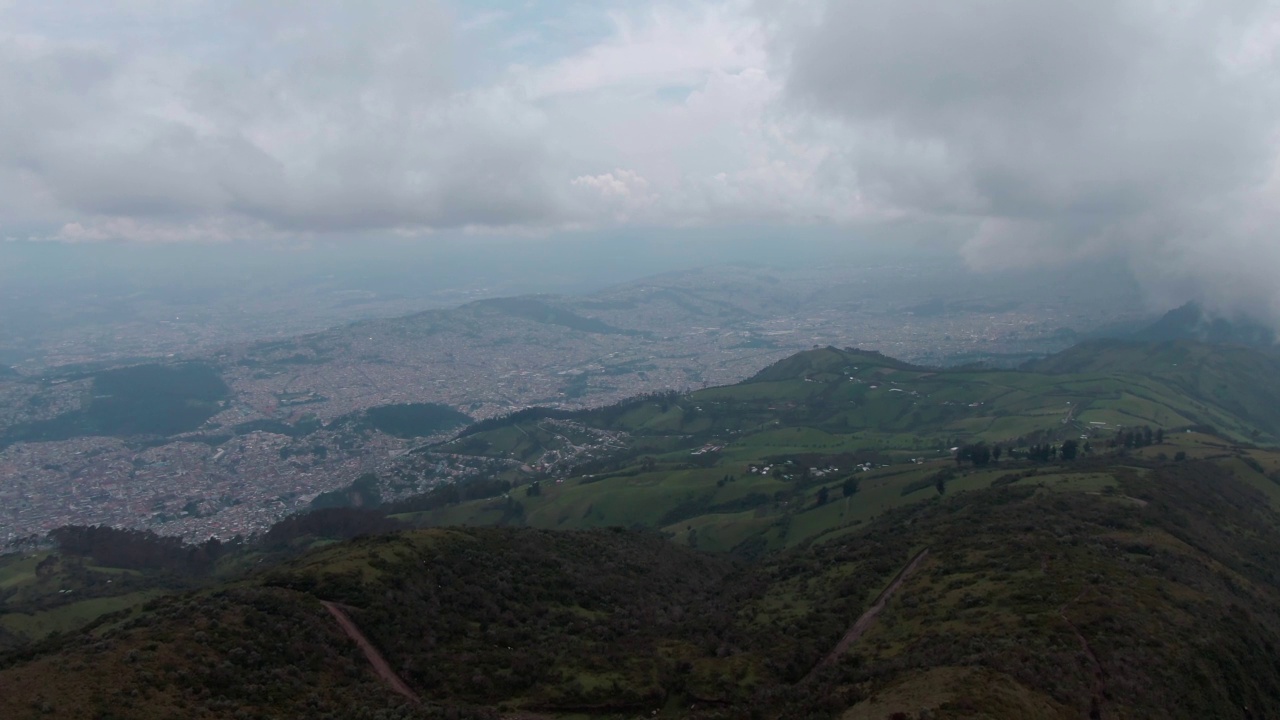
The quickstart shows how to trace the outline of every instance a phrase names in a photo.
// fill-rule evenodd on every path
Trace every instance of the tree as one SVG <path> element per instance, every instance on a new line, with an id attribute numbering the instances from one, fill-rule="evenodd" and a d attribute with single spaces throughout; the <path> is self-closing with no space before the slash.
<path id="1" fill-rule="evenodd" d="M 1155 440 L 1156 444 L 1164 444 L 1164 430 L 1161 428 L 1156 430 L 1155 436 Z"/>
<path id="2" fill-rule="evenodd" d="M 998 462 L 1000 459 L 1003 452 L 1001 446 L 995 445 L 991 451 L 991 456 L 993 461 Z"/>
<path id="3" fill-rule="evenodd" d="M 817 497 L 817 506 L 822 506 L 828 503 L 829 499 L 829 488 L 825 486 L 819 490 Z"/>
<path id="4" fill-rule="evenodd" d="M 849 506 L 849 498 L 859 490 L 859 482 L 855 477 L 850 477 L 845 479 L 841 486 L 842 494 L 845 500 L 845 508 L 844 512 L 847 513 Z"/>
<path id="5" fill-rule="evenodd" d="M 859 488 L 859 484 L 857 479 L 853 477 L 849 477 L 841 485 L 843 497 L 848 498 L 857 492 Z"/>
<path id="6" fill-rule="evenodd" d="M 1074 460 L 1077 456 L 1079 446 L 1077 441 L 1073 439 L 1064 442 L 1061 448 L 1061 455 L 1062 459 L 1067 461 Z"/>
<path id="7" fill-rule="evenodd" d="M 987 465 L 990 461 L 992 457 L 992 450 L 982 442 L 974 444 L 968 444 L 961 447 L 956 454 L 957 465 L 963 464 L 964 460 L 968 460 L 975 465 L 982 466 Z"/>
<path id="8" fill-rule="evenodd" d="M 971 447 L 970 455 L 973 463 L 977 466 L 985 466 L 991 461 L 992 453 L 991 449 L 984 443 L 979 443 Z"/>

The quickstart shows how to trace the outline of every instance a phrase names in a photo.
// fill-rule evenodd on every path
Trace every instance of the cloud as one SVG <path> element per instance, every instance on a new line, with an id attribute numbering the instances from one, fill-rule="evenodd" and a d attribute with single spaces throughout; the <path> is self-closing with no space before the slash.
<path id="1" fill-rule="evenodd" d="M 780 228 L 900 228 L 910 223 L 968 237 L 962 251 L 970 265 L 999 271 L 1106 255 L 1131 262 L 1159 302 L 1198 297 L 1228 308 L 1280 306 L 1272 278 L 1280 269 L 1280 245 L 1273 236 L 1280 199 L 1280 11 L 1265 0 L 1119 0 L 1107 3 L 1038 3 L 1015 0 L 711 0 L 698 2 L 526 4 L 488 13 L 445 2 L 134 0 L 0 5 L 0 237 L 165 242 L 374 234 L 429 235 L 453 229 L 538 235 L 583 228 L 767 225 Z"/>
<path id="2" fill-rule="evenodd" d="M 0 202 L 4 235 L 69 239 L 196 240 L 385 232 L 428 234 L 452 228 L 540 232 L 631 224 L 660 226 L 849 221 L 867 210 L 849 172 L 832 161 L 842 151 L 787 107 L 763 21 L 745 1 L 617 6 L 600 16 L 598 35 L 583 43 L 584 18 L 549 18 L 539 24 L 504 13 L 477 13 L 460 20 L 442 3 L 281 2 L 268 4 L 119 0 L 107 6 L 77 2 L 62 8 L 25 4 L 0 16 L 0 25 L 20 30 L 0 35 L 0 94 L 22 100 L 0 107 L 0 188 L 12 189 Z M 562 52 L 535 63 L 485 71 L 455 66 L 482 55 L 474 47 L 458 53 L 459 38 L 504 44 L 502 32 L 527 33 L 534 26 L 541 37 L 536 54 L 555 46 L 554 27 L 570 35 Z M 627 194 L 607 192 L 609 178 L 627 188 Z"/>
<path id="3" fill-rule="evenodd" d="M 586 203 L 597 208 L 602 204 L 613 209 L 613 221 L 620 223 L 625 223 L 653 207 L 660 197 L 651 192 L 649 181 L 634 171 L 622 169 L 618 169 L 612 172 L 595 175 L 583 175 L 572 180 L 570 185 L 585 192 Z"/>
<path id="4" fill-rule="evenodd" d="M 5 235 L 69 238 L 178 239 L 367 233 L 427 234 L 452 228 L 539 232 L 630 224 L 662 226 L 843 221 L 862 213 L 849 174 L 830 162 L 834 149 L 785 108 L 762 20 L 744 0 L 711 3 L 627 5 L 601 12 L 596 36 L 583 41 L 583 17 L 532 19 L 500 13 L 475 13 L 460 21 L 441 3 L 215 3 L 198 0 L 170 4 L 119 0 L 108 7 L 82 2 L 59 10 L 30 4 L 0 17 L 0 26 L 25 29 L 0 37 L 0 93 L 24 101 L 0 108 L 0 188 L 17 188 L 0 206 Z M 539 33 L 538 57 L 555 47 L 558 26 L 563 53 L 502 69 L 458 68 L 485 54 L 457 43 L 483 41 L 506 47 L 503 32 Z M 634 190 L 626 198 L 591 188 L 589 180 L 610 177 Z"/>
<path id="5" fill-rule="evenodd" d="M 1128 0 L 1108 3 L 1029 3 L 1012 0 L 976 0 L 941 4 L 924 0 L 851 0 L 821 4 L 822 11 L 793 22 L 774 5 L 775 52 L 787 58 L 786 95 L 793 108 L 832 119 L 839 126 L 831 141 L 868 203 L 903 216 L 949 218 L 973 227 L 965 256 L 976 266 L 1003 267 L 1111 252 L 1132 258 L 1154 286 L 1195 275 L 1201 293 L 1219 295 L 1223 302 L 1256 303 L 1276 296 L 1267 277 L 1278 271 L 1269 224 L 1242 219 L 1270 217 L 1276 196 L 1261 190 L 1276 168 L 1280 107 L 1276 48 L 1280 27 L 1274 2 L 1238 0 L 1232 2 Z M 1234 251 L 1206 267 L 1200 261 L 1214 246 Z M 1266 262 L 1265 273 L 1237 267 L 1247 255 Z"/>
<path id="6" fill-rule="evenodd" d="M 26 189 L 0 204 L 7 227 L 81 227 L 93 238 L 117 230 L 165 226 L 169 237 L 191 228 L 266 228 L 303 233 L 541 224 L 557 219 L 561 178 L 553 175 L 544 146 L 544 115 L 503 86 L 460 88 L 453 86 L 450 50 L 452 17 L 442 5 L 427 3 L 325 3 L 246 4 L 224 11 L 194 2 L 184 17 L 165 21 L 176 31 L 190 23 L 211 22 L 207 41 L 178 49 L 159 42 L 130 43 L 136 18 L 85 39 L 27 33 L 0 36 L 0 185 Z"/>
<path id="7" fill-rule="evenodd" d="M 705 81 L 709 71 L 735 72 L 763 66 L 767 62 L 760 23 L 747 12 L 747 6 L 741 2 L 693 4 L 680 7 L 660 3 L 631 13 L 616 11 L 610 14 L 611 33 L 599 42 L 529 73 L 525 81 L 532 96 L 538 98 L 567 94 L 622 89 L 642 89 L 673 85 L 698 85 Z"/>
<path id="8" fill-rule="evenodd" d="M 552 121 L 559 144 L 570 143 L 574 178 L 596 178 L 622 167 L 644 179 L 650 191 L 642 212 L 633 207 L 620 214 L 616 202 L 605 202 L 605 213 L 593 215 L 580 205 L 582 224 L 619 222 L 663 226 L 771 224 L 780 225 L 862 221 L 873 215 L 843 167 L 831 160 L 839 151 L 822 128 L 823 124 L 788 109 L 779 70 L 769 52 L 765 23 L 743 2 L 710 5 L 652 6 L 629 17 L 614 16 L 612 34 L 596 44 L 523 76 Z"/>

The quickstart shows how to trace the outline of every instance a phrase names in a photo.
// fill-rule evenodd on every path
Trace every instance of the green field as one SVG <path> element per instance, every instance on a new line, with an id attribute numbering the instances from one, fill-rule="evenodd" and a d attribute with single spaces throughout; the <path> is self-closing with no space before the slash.
<path id="1" fill-rule="evenodd" d="M 101 566 L 74 556 L 64 557 L 52 550 L 34 553 L 0 556 L 0 640 L 8 635 L 11 641 L 27 642 L 40 639 L 52 633 L 65 633 L 81 628 L 104 615 L 136 606 L 186 586 L 183 582 L 175 578 L 147 574 L 136 570 Z M 42 562 L 47 564 L 44 570 L 38 569 Z"/>
<path id="2" fill-rule="evenodd" d="M 900 506 L 938 499 L 935 475 L 951 469 L 943 493 L 985 489 L 1002 476 L 1030 468 L 1022 455 L 1032 444 L 1060 444 L 1071 439 L 1086 448 L 1076 462 L 1036 467 L 1038 486 L 1098 493 L 1109 484 L 1080 468 L 1110 452 L 1118 431 L 1146 428 L 1168 431 L 1167 445 L 1133 450 L 1139 457 L 1212 456 L 1210 443 L 1232 448 L 1225 454 L 1259 454 L 1241 443 L 1278 442 L 1280 406 L 1263 409 L 1251 396 L 1253 386 L 1267 382 L 1261 374 L 1280 364 L 1253 351 L 1223 359 L 1203 346 L 1178 342 L 1159 346 L 1111 344 L 1077 348 L 1022 370 L 939 370 L 911 366 L 875 353 L 822 349 L 795 355 L 736 385 L 624 402 L 620 405 L 561 416 L 584 430 L 567 437 L 564 423 L 529 414 L 493 422 L 435 450 L 536 463 L 548 453 L 591 441 L 589 429 L 625 433 L 627 447 L 609 449 L 613 461 L 598 463 L 588 472 L 560 469 L 540 483 L 543 492 L 532 496 L 518 483 L 507 495 L 402 517 L 431 525 L 523 524 L 541 528 L 660 527 L 677 541 L 705 549 L 728 550 L 749 542 L 775 549 L 846 531 Z M 977 442 L 1001 446 L 1007 454 L 989 468 L 955 467 L 951 448 Z M 1270 498 L 1280 497 L 1280 485 L 1242 464 L 1241 476 Z M 840 486 L 849 477 L 858 481 L 858 492 L 845 499 Z M 1181 432 L 1211 426 L 1215 435 Z M 828 502 L 820 507 L 818 494 L 825 486 Z"/>
<path id="3" fill-rule="evenodd" d="M 49 610 L 32 613 L 15 612 L 0 615 L 0 627 L 21 638 L 36 640 L 55 632 L 66 633 L 82 627 L 104 615 L 140 605 L 163 594 L 163 590 L 139 591 L 116 596 L 90 599 L 59 606 Z"/>

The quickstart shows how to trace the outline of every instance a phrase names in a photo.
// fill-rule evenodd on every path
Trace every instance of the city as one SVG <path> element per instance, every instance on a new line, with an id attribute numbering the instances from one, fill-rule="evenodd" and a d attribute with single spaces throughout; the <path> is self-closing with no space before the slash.
<path id="1" fill-rule="evenodd" d="M 1076 332 L 1139 317 L 1112 293 L 1068 304 L 1029 301 L 1002 308 L 977 289 L 976 310 L 918 307 L 885 291 L 909 269 L 876 268 L 853 278 L 779 278 L 765 271 L 710 271 L 637 283 L 579 298 L 527 298 L 518 306 L 481 302 L 392 319 L 368 321 L 294 338 L 229 346 L 204 357 L 231 389 L 230 399 L 198 429 L 166 438 L 79 437 L 52 442 L 17 442 L 0 451 L 0 475 L 6 477 L 0 539 L 6 543 L 68 524 L 102 524 L 149 529 L 194 540 L 257 534 L 287 514 L 303 510 L 317 494 L 344 486 L 363 473 L 384 473 L 403 465 L 398 458 L 411 448 L 447 438 L 399 438 L 365 428 L 354 435 L 347 420 L 374 406 L 440 402 L 479 420 L 534 406 L 577 408 L 608 404 L 646 392 L 693 389 L 736 382 L 797 351 L 817 346 L 858 347 L 925 364 L 942 364 L 953 358 L 996 360 L 1036 356 L 1069 345 Z M 89 401 L 91 380 L 56 376 L 45 382 L 26 376 L 0 379 L 4 425 L 54 418 Z M 389 496 L 418 492 L 473 469 L 464 461 L 455 468 L 429 463 L 416 470 L 413 482 L 385 490 Z M 813 293 L 859 287 L 864 299 L 853 305 L 840 296 L 799 313 L 788 310 L 791 289 Z M 551 307 L 551 322 L 511 312 L 511 307 Z M 743 285 L 762 287 L 760 293 L 741 293 Z"/>

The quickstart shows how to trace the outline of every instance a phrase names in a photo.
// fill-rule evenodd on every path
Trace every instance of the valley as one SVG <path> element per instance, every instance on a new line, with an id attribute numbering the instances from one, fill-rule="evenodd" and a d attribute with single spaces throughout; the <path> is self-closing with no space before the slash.
<path id="1" fill-rule="evenodd" d="M 1246 717 L 1269 713 L 1280 683 L 1265 661 L 1279 641 L 1280 464 L 1270 354 L 1187 341 L 1148 343 L 1103 341 L 1074 348 L 1019 370 L 927 368 L 861 350 L 816 349 L 789 356 L 735 385 L 647 395 L 591 410 L 529 409 L 475 423 L 452 438 L 415 444 L 385 474 L 337 496 L 339 504 L 279 523 L 258 540 L 181 548 L 141 535 L 10 554 L 0 561 L 1 683 L 19 690 L 0 699 L 5 716 L 95 717 L 113 707 L 137 717 L 326 713 L 344 717 L 679 718 L 1096 717 L 1148 716 L 1176 706 L 1189 716 Z M 476 472 L 421 494 L 368 501 L 371 489 L 444 462 Z M 249 678 L 276 677 L 269 692 Z M 354 626 L 369 646 L 363 649 L 348 636 Z"/>
<path id="2" fill-rule="evenodd" d="M 473 460 L 437 459 L 430 467 L 403 471 L 402 455 L 467 423 L 538 405 L 573 410 L 604 405 L 649 392 L 688 391 L 735 382 L 788 355 L 817 346 L 862 347 L 929 364 L 984 361 L 1006 367 L 1069 346 L 1080 332 L 1142 316 L 1129 305 L 1129 286 L 1120 284 L 1081 300 L 1067 300 L 1072 287 L 1089 284 L 1083 273 L 1047 280 L 1014 276 L 992 288 L 941 268 L 891 265 L 820 272 L 779 271 L 729 266 L 656 277 L 583 296 L 535 296 L 489 299 L 398 318 L 371 320 L 293 338 L 245 343 L 134 366 L 151 369 L 146 397 L 165 397 L 165 368 L 187 368 L 223 388 L 208 397 L 174 395 L 170 404 L 111 405 L 111 381 L 123 371 L 109 362 L 22 371 L 0 379 L 0 472 L 9 480 L 0 490 L 0 546 L 71 523 L 147 528 L 196 541 L 262 532 L 283 516 L 306 508 L 313 498 L 371 472 L 401 478 L 386 494 L 406 496 L 477 472 Z M 441 419 L 386 433 L 376 417 L 410 408 L 438 413 Z M 948 293 L 948 302 L 904 288 L 906 281 L 928 280 L 929 292 Z M 195 421 L 175 422 L 171 415 L 179 409 Z"/>

